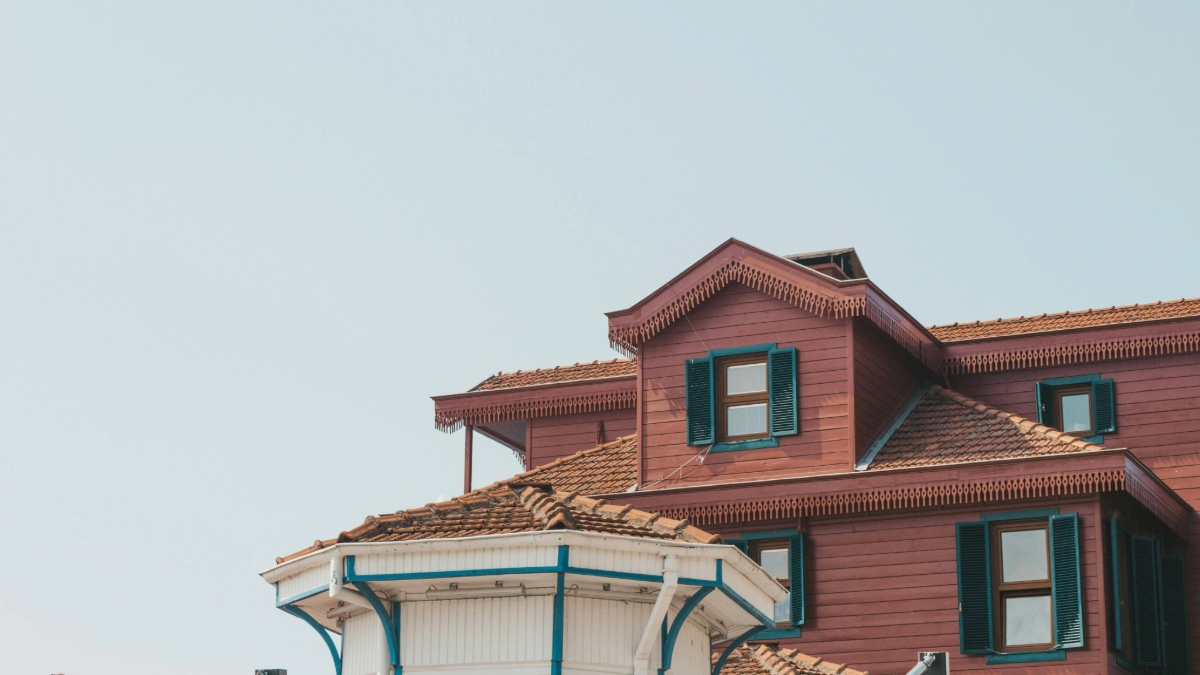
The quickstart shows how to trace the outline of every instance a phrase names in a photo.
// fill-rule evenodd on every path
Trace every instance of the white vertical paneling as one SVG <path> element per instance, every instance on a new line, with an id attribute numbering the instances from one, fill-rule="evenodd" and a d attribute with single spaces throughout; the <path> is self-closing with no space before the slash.
<path id="1" fill-rule="evenodd" d="M 412 602 L 402 603 L 401 632 L 401 663 L 408 667 L 462 664 L 513 663 L 550 660 L 552 652 L 553 596 L 536 596 Z"/>
<path id="2" fill-rule="evenodd" d="M 390 574 L 406 574 L 436 572 L 442 573 L 467 570 L 486 569 L 506 569 L 526 567 L 550 567 L 557 564 L 558 546 L 528 546 L 465 550 L 427 551 L 375 554 L 356 554 L 355 559 L 355 573 L 361 575 Z"/>
<path id="3" fill-rule="evenodd" d="M 588 546 L 570 546 L 570 563 L 572 567 L 612 571 L 616 571 L 661 576 L 663 569 L 662 558 L 652 553 L 645 553 L 604 549 Z"/>
<path id="4" fill-rule="evenodd" d="M 651 612 L 652 604 L 584 598 L 566 597 L 564 609 L 564 662 L 629 667 L 633 666 L 633 654 Z"/>
<path id="5" fill-rule="evenodd" d="M 672 668 L 666 672 L 676 675 L 700 675 L 708 673 L 711 669 L 711 652 L 709 639 L 703 628 L 694 621 L 689 620 L 685 624 L 677 638 L 672 659 Z"/>
<path id="6" fill-rule="evenodd" d="M 377 672 L 379 667 L 381 650 L 387 651 L 386 638 L 382 625 L 374 611 L 349 618 L 344 622 L 342 644 L 342 675 L 370 675 Z"/>
<path id="7" fill-rule="evenodd" d="M 774 602 L 771 598 L 731 565 L 726 565 L 723 570 L 723 580 L 726 585 L 768 617 L 772 617 L 774 610 Z"/>
<path id="8" fill-rule="evenodd" d="M 328 584 L 329 564 L 326 562 L 280 580 L 278 584 L 278 594 L 280 600 L 286 600 Z"/>
<path id="9" fill-rule="evenodd" d="M 711 558 L 686 556 L 678 558 L 679 566 L 679 573 L 680 577 L 713 581 L 716 579 L 716 560 Z"/>

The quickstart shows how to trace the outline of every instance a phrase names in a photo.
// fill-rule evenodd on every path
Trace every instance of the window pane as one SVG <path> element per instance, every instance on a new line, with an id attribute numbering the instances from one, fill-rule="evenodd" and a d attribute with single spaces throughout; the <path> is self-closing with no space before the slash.
<path id="1" fill-rule="evenodd" d="M 774 620 L 777 622 L 781 622 L 790 621 L 790 592 L 787 598 L 775 604 L 774 613 Z"/>
<path id="2" fill-rule="evenodd" d="M 1005 598 L 1005 629 L 1006 641 L 1009 646 L 1031 645 L 1051 643 L 1051 599 L 1049 595 L 1041 596 L 1013 597 Z"/>
<path id="3" fill-rule="evenodd" d="M 1025 531 L 1001 532 L 1003 582 L 1016 582 L 1048 579 L 1048 568 L 1046 530 L 1039 529 Z"/>
<path id="4" fill-rule="evenodd" d="M 765 550 L 760 551 L 760 565 L 770 576 L 780 579 L 789 579 L 788 552 L 788 548 Z"/>
<path id="5" fill-rule="evenodd" d="M 730 366 L 726 368 L 726 383 L 727 395 L 734 395 L 767 391 L 766 370 L 766 363 L 749 364 Z"/>
<path id="6" fill-rule="evenodd" d="M 1062 431 L 1069 432 L 1087 431 L 1091 429 L 1090 394 L 1081 393 L 1079 394 L 1066 395 L 1061 398 L 1062 415 L 1063 419 L 1062 424 Z"/>
<path id="7" fill-rule="evenodd" d="M 736 406 L 732 406 L 727 409 L 727 436 L 736 436 L 765 433 L 767 429 L 767 403 Z"/>

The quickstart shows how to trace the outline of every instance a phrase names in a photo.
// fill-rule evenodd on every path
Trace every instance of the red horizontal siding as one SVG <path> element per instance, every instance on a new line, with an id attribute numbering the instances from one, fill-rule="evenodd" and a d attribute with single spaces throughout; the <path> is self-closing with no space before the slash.
<path id="1" fill-rule="evenodd" d="M 603 421 L 605 442 L 633 434 L 635 430 L 635 411 L 631 409 L 612 410 L 537 418 L 532 420 L 532 446 L 530 468 L 543 465 L 553 460 L 596 447 L 597 423 Z"/>
<path id="2" fill-rule="evenodd" d="M 1105 435 L 1105 446 L 1127 447 L 1194 508 L 1200 509 L 1200 354 L 1191 353 L 1175 355 L 1005 372 L 953 376 L 950 384 L 961 393 L 1002 409 L 1036 419 L 1034 388 L 1036 382 L 1050 378 L 1094 374 L 1113 379 L 1116 401 L 1117 433 Z M 1200 517 L 1192 513 L 1191 545 L 1187 558 L 1191 660 L 1194 669 L 1200 662 L 1200 554 L 1197 550 L 1200 543 Z"/>
<path id="3" fill-rule="evenodd" d="M 955 522 L 979 520 L 979 510 L 944 511 L 857 519 L 811 520 L 807 525 L 809 558 L 806 562 L 807 619 L 801 640 L 783 644 L 831 661 L 874 673 L 903 673 L 915 663 L 917 651 L 949 651 L 952 672 L 997 672 L 1008 669 L 1024 673 L 1101 673 L 1107 662 L 1107 647 L 1101 625 L 1104 615 L 1100 558 L 1099 503 L 1091 499 L 1072 502 L 1022 503 L 1020 509 L 1057 506 L 1062 513 L 1078 512 L 1082 521 L 1082 557 L 1085 593 L 1085 648 L 1068 650 L 1066 661 L 988 666 L 983 656 L 961 655 L 959 648 Z"/>
<path id="4" fill-rule="evenodd" d="M 854 355 L 854 387 L 856 459 L 861 457 L 873 441 L 889 423 L 920 382 L 923 368 L 871 322 L 856 318 L 853 329 Z"/>
<path id="5" fill-rule="evenodd" d="M 729 285 L 639 348 L 643 378 L 643 467 L 647 484 L 671 476 L 668 484 L 746 480 L 845 471 L 850 463 L 849 394 L 847 339 L 847 321 L 817 316 L 739 284 Z M 702 449 L 686 446 L 685 360 L 707 356 L 708 351 L 764 343 L 797 348 L 800 426 L 800 434 L 781 438 L 779 447 L 709 454 L 702 464 L 694 459 Z M 682 472 L 686 476 L 679 481 L 679 467 L 690 460 L 694 461 Z"/>

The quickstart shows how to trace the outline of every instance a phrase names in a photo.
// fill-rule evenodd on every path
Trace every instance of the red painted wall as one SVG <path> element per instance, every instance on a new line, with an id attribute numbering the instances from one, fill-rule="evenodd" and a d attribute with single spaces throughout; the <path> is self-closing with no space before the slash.
<path id="1" fill-rule="evenodd" d="M 853 369 L 854 418 L 856 459 L 861 458 L 874 440 L 892 420 L 923 379 L 929 380 L 934 376 L 870 321 L 856 317 L 853 324 L 853 340 L 854 346 Z"/>
<path id="2" fill-rule="evenodd" d="M 780 447 L 709 454 L 702 466 L 694 462 L 684 470 L 685 478 L 668 483 L 722 482 L 846 471 L 851 461 L 848 403 L 848 320 L 818 317 L 789 304 L 736 283 L 729 285 L 641 346 L 639 355 L 643 362 L 643 467 L 647 485 L 668 476 L 703 449 L 686 446 L 684 372 L 686 359 L 702 358 L 711 350 L 774 342 L 781 347 L 795 346 L 798 351 L 798 383 L 800 398 L 800 434 L 781 438 Z"/>
<path id="3" fill-rule="evenodd" d="M 955 522 L 979 520 L 979 509 L 858 518 L 813 520 L 806 525 L 809 557 L 806 561 L 807 619 L 801 640 L 784 642 L 785 646 L 872 673 L 904 673 L 915 664 L 918 651 L 949 651 L 952 672 L 1006 672 L 1088 675 L 1102 672 L 1108 657 L 1102 585 L 1100 504 L 1097 499 L 1056 502 L 1031 502 L 983 511 L 987 513 L 1057 506 L 1061 513 L 1079 512 L 1081 520 L 1081 556 L 1085 585 L 1085 648 L 1067 650 L 1066 661 L 987 666 L 983 655 L 964 655 L 959 652 Z"/>
<path id="4" fill-rule="evenodd" d="M 635 430 L 635 409 L 620 409 L 594 412 L 536 418 L 532 420 L 532 450 L 529 456 L 531 469 L 562 457 L 596 447 L 596 432 L 597 422 L 604 422 L 605 442 L 633 434 Z"/>
<path id="5" fill-rule="evenodd" d="M 1034 386 L 1037 381 L 1050 378 L 1094 374 L 1113 379 L 1116 402 L 1117 433 L 1106 435 L 1104 445 L 1111 447 L 1128 447 L 1168 485 L 1195 508 L 1200 509 L 1200 354 L 1176 355 L 996 373 L 951 376 L 951 384 L 959 392 L 1003 410 L 1036 419 Z M 1192 550 L 1187 557 L 1191 639 L 1191 661 L 1194 668 L 1200 665 L 1200 559 L 1195 544 L 1200 542 L 1200 520 L 1194 512 L 1190 535 Z"/>

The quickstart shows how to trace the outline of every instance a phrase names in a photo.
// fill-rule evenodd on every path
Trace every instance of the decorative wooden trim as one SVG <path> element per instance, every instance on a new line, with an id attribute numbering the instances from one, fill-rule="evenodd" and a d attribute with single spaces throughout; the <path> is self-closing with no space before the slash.
<path id="1" fill-rule="evenodd" d="M 731 260 L 689 288 L 668 304 L 641 321 L 626 326 L 610 326 L 609 339 L 611 347 L 629 358 L 635 358 L 640 344 L 648 340 L 731 283 L 737 282 L 822 317 L 841 319 L 865 316 L 936 373 L 940 367 L 935 344 L 931 340 L 928 345 L 905 327 L 883 300 L 871 293 L 851 296 L 815 291 L 747 257 Z"/>
<path id="2" fill-rule="evenodd" d="M 652 337 L 732 282 L 737 282 L 818 315 L 843 318 L 862 314 L 866 303 L 865 297 L 849 297 L 819 292 L 801 285 L 773 271 L 755 264 L 752 258 L 731 260 L 681 294 L 673 301 L 636 324 L 610 328 L 609 339 L 613 348 L 632 358 L 637 353 L 637 345 Z"/>
<path id="3" fill-rule="evenodd" d="M 1200 351 L 1200 331 L 1167 335 L 1133 337 L 1087 344 L 1041 347 L 1022 350 L 969 355 L 944 359 L 941 366 L 945 375 L 969 374 L 1095 362 L 1108 360 L 1180 354 Z"/>
<path id="4" fill-rule="evenodd" d="M 536 400 L 529 400 L 510 403 L 474 406 L 455 409 L 435 411 L 435 426 L 439 431 L 453 432 L 468 424 L 474 425 L 512 420 L 619 409 L 634 408 L 636 404 L 637 392 L 632 390 L 619 391 Z"/>
<path id="5" fill-rule="evenodd" d="M 1071 474 L 988 480 L 857 492 L 711 504 L 679 508 L 663 508 L 663 515 L 676 519 L 686 519 L 698 526 L 741 523 L 751 521 L 792 519 L 816 516 L 842 515 L 894 510 L 952 506 L 1010 500 L 1029 499 L 1118 491 L 1126 488 L 1126 471 L 1118 469 L 1094 471 Z"/>

